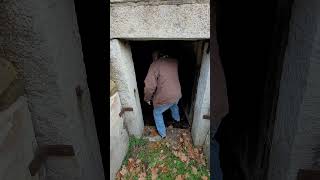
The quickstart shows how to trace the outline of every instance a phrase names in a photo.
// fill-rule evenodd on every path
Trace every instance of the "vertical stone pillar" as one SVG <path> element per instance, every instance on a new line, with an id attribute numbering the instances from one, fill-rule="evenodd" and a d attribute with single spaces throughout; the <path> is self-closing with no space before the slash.
<path id="1" fill-rule="evenodd" d="M 192 132 L 193 143 L 196 145 L 203 145 L 207 135 L 210 128 L 210 120 L 206 119 L 203 118 L 204 115 L 209 115 L 210 111 L 210 53 L 207 53 L 208 44 L 206 44 L 203 53 L 203 59 L 201 65 L 200 74 L 199 78 L 195 103 L 193 120 L 191 134 Z"/>
<path id="2" fill-rule="evenodd" d="M 140 138 L 143 132 L 144 125 L 139 95 L 137 85 L 135 72 L 130 46 L 128 43 L 115 39 L 110 41 L 110 59 L 111 77 L 114 81 L 118 88 L 118 90 L 122 107 L 129 107 L 133 108 L 133 111 L 128 111 L 124 113 L 124 118 L 126 127 L 130 135 L 134 135 Z"/>
<path id="3" fill-rule="evenodd" d="M 110 88 L 110 162 L 112 162 L 110 165 L 110 178 L 111 180 L 115 179 L 116 174 L 119 169 L 121 168 L 122 162 L 127 154 L 129 141 L 128 133 L 127 132 L 123 125 L 124 124 L 123 119 L 123 118 L 119 116 L 119 114 L 121 110 L 121 105 L 119 95 L 116 88 L 114 83 L 111 81 Z"/>

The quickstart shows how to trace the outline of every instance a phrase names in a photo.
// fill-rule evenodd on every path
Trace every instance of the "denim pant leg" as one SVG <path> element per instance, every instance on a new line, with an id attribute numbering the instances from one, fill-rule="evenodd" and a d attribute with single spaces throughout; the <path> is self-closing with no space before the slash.
<path id="1" fill-rule="evenodd" d="M 212 162 L 213 170 L 212 177 L 209 179 L 218 180 L 223 180 L 223 175 L 222 170 L 220 166 L 220 160 L 219 156 L 220 150 L 219 143 L 214 139 L 212 144 L 211 145 L 212 150 L 213 152 L 211 153 L 213 157 L 213 164 Z"/>
<path id="2" fill-rule="evenodd" d="M 161 105 L 163 106 L 156 107 L 154 108 L 153 113 L 156 126 L 157 129 L 161 137 L 165 137 L 166 135 L 166 129 L 163 118 L 163 114 L 162 113 L 166 111 L 166 110 L 170 108 L 171 105 Z"/>
<path id="3" fill-rule="evenodd" d="M 170 108 L 172 117 L 175 121 L 179 122 L 180 121 L 179 108 L 177 104 L 173 104 Z"/>

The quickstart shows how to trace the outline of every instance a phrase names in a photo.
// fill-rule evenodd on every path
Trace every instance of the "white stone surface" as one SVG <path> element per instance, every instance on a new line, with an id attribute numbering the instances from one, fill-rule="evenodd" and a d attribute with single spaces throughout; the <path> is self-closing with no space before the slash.
<path id="1" fill-rule="evenodd" d="M 128 150 L 129 137 L 127 132 L 124 128 L 123 123 L 123 118 L 119 116 L 119 114 L 121 110 L 121 105 L 119 95 L 120 94 L 116 93 L 110 97 L 110 163 L 110 174 L 110 178 L 111 180 L 115 179 L 116 174 L 118 170 L 119 170 Z"/>
<path id="2" fill-rule="evenodd" d="M 124 128 L 123 130 L 122 128 L 120 136 L 110 136 L 110 162 L 112 162 L 110 165 L 110 180 L 116 179 L 115 178 L 117 172 L 120 168 L 128 150 L 129 137 L 127 132 Z"/>
<path id="3" fill-rule="evenodd" d="M 194 109 L 194 115 L 193 120 L 192 127 L 191 131 L 194 145 L 199 146 L 203 145 L 208 132 L 210 128 L 210 120 L 204 119 L 203 120 L 203 115 L 210 115 L 210 53 L 207 53 L 206 51 L 208 47 L 208 43 L 204 47 L 203 56 L 198 83 L 197 91 Z"/>
<path id="4" fill-rule="evenodd" d="M 127 42 L 122 41 L 114 39 L 110 41 L 110 67 L 111 77 L 117 86 L 119 94 L 122 107 L 132 107 L 134 111 L 129 111 L 124 113 L 125 125 L 127 129 L 129 134 L 137 137 L 141 137 L 143 130 L 144 126 L 142 113 L 137 85 L 136 78 L 132 56 L 130 46 Z"/>
<path id="5" fill-rule="evenodd" d="M 28 108 L 27 101 L 25 97 L 21 97 L 7 109 L 3 111 L 0 111 L 0 180 L 39 180 L 39 174 L 33 177 L 30 174 L 28 167 L 30 163 L 34 157 L 34 153 L 37 147 L 30 114 Z"/>
<path id="6" fill-rule="evenodd" d="M 53 1 L 31 0 L 22 1 L 16 0 L 0 2 L 0 35 L 2 51 L 0 51 L 0 56 L 14 63 L 17 68 L 18 74 L 25 82 L 25 88 L 37 141 L 39 145 L 48 144 L 68 144 L 73 145 L 76 154 L 75 159 L 79 163 L 78 170 L 73 174 L 81 173 L 78 179 L 83 180 L 93 179 L 98 180 L 104 179 L 103 169 L 100 154 L 99 145 L 96 132 L 94 118 L 91 105 L 89 92 L 86 81 L 85 67 L 82 60 L 82 52 L 73 0 L 57 0 Z M 46 179 L 59 180 L 71 179 L 69 171 L 69 165 L 61 161 L 53 161 L 49 160 L 45 163 L 48 170 Z M 75 89 L 78 85 L 82 87 L 84 93 L 82 97 L 76 97 Z"/>
<path id="7" fill-rule="evenodd" d="M 168 5 L 125 5 L 119 6 L 111 4 L 110 13 L 110 38 L 135 39 L 210 39 L 210 7 L 209 3 L 196 3 L 194 4 Z"/>
<path id="8" fill-rule="evenodd" d="M 119 114 L 121 111 L 121 105 L 119 95 L 120 94 L 116 93 L 110 97 L 110 134 L 116 136 L 120 136 L 122 129 L 124 129 L 123 122 L 124 124 L 123 118 L 119 116 Z"/>
<path id="9" fill-rule="evenodd" d="M 288 44 L 285 57 L 280 88 L 277 114 L 270 156 L 269 166 L 268 179 L 273 180 L 291 180 L 297 178 L 298 169 L 310 169 L 314 168 L 318 157 L 319 159 L 320 139 L 320 70 L 320 56 L 319 52 L 320 42 L 320 2 L 316 0 L 306 1 L 298 0 L 294 2 L 292 10 L 292 17 L 290 23 L 290 30 Z"/>

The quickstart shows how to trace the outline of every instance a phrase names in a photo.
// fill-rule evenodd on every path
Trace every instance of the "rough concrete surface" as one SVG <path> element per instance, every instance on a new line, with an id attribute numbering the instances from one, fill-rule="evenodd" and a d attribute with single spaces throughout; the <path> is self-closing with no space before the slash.
<path id="1" fill-rule="evenodd" d="M 0 29 L 1 47 L 0 56 L 12 62 L 17 68 L 18 76 L 24 80 L 26 93 L 36 136 L 39 145 L 48 144 L 68 144 L 73 145 L 76 155 L 77 169 L 74 173 L 79 174 L 79 178 L 84 180 L 91 179 L 101 180 L 104 179 L 103 170 L 90 99 L 89 93 L 86 81 L 85 67 L 82 61 L 82 53 L 73 0 L 67 0 L 46 1 L 36 0 L 28 0 L 24 1 L 12 0 L 0 1 Z M 46 179 L 75 179 L 69 176 L 69 165 L 60 161 L 49 160 L 46 163 L 47 172 Z M 75 90 L 76 86 L 80 86 L 84 92 L 81 98 L 77 96 Z"/>
<path id="2" fill-rule="evenodd" d="M 173 4 L 177 5 L 182 4 L 192 4 L 196 3 L 197 4 L 204 3 L 208 3 L 211 1 L 209 0 L 112 0 L 110 1 L 111 5 L 113 5 L 119 3 L 123 4 L 126 3 L 135 3 L 130 5 L 150 5 L 167 4 Z"/>
<path id="3" fill-rule="evenodd" d="M 141 6 L 111 6 L 110 11 L 110 38 L 135 39 L 210 39 L 210 7 L 209 3 L 200 3 L 198 4 L 166 5 L 148 6 L 149 5 Z"/>
<path id="4" fill-rule="evenodd" d="M 320 78 L 320 57 L 319 53 L 320 35 L 320 2 L 316 0 L 308 1 L 296 0 L 293 5 L 288 44 L 285 57 L 280 88 L 277 114 L 270 156 L 270 161 L 268 179 L 287 180 L 297 179 L 297 174 L 299 169 L 312 169 L 317 160 L 317 150 L 320 146 Z"/>
<path id="5" fill-rule="evenodd" d="M 200 146 L 204 143 L 208 132 L 210 128 L 210 120 L 204 119 L 203 120 L 203 115 L 210 115 L 210 61 L 210 53 L 207 53 L 206 50 L 208 48 L 208 44 L 207 43 L 204 47 L 203 56 L 198 83 L 197 91 L 194 109 L 194 114 L 191 133 L 192 132 L 193 143 Z"/>
<path id="6" fill-rule="evenodd" d="M 119 169 L 120 169 L 122 162 L 123 161 L 128 150 L 129 137 L 127 132 L 123 125 L 123 118 L 119 116 L 119 114 L 121 110 L 121 105 L 119 95 L 117 92 L 111 96 L 110 99 L 110 162 L 112 162 L 110 165 L 110 178 L 111 180 L 115 179 L 116 174 Z"/>
<path id="7" fill-rule="evenodd" d="M 111 73 L 110 78 L 114 81 L 118 88 L 118 92 L 119 94 L 122 107 L 132 107 L 134 111 L 128 111 L 124 113 L 125 125 L 130 135 L 134 135 L 138 137 L 141 137 L 143 130 L 144 125 L 143 120 L 141 107 L 140 102 L 135 73 L 130 46 L 127 42 L 122 41 L 114 39 L 110 41 L 110 71 Z"/>
<path id="8" fill-rule="evenodd" d="M 0 57 L 0 95 L 5 91 L 16 78 L 17 74 L 14 67 L 13 67 L 12 63 Z"/>
<path id="9" fill-rule="evenodd" d="M 34 153 L 37 147 L 31 119 L 30 113 L 28 109 L 27 99 L 22 96 L 6 110 L 0 111 L 0 177 L 1 180 L 39 180 L 39 174 L 33 177 L 31 177 L 28 167 L 30 163 L 34 157 Z"/>

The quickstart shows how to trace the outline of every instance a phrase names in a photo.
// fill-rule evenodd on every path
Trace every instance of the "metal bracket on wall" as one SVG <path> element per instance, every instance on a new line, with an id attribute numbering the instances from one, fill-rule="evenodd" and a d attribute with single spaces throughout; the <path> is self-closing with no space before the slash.
<path id="1" fill-rule="evenodd" d="M 71 157 L 75 156 L 74 149 L 72 145 L 46 145 L 39 148 L 38 149 L 34 158 L 30 164 L 29 165 L 29 169 L 31 176 L 34 176 L 39 170 L 42 164 L 46 161 L 49 156 L 67 157 Z"/>
<path id="2" fill-rule="evenodd" d="M 211 120 L 210 119 L 210 115 L 203 115 L 203 119 Z"/>
<path id="3" fill-rule="evenodd" d="M 76 93 L 77 96 L 80 97 L 82 96 L 83 92 L 83 90 L 79 84 L 75 89 Z"/>
<path id="4" fill-rule="evenodd" d="M 123 114 L 128 111 L 133 111 L 133 108 L 131 107 L 124 107 L 121 109 L 121 113 L 120 111 L 119 115 L 121 118 Z"/>

